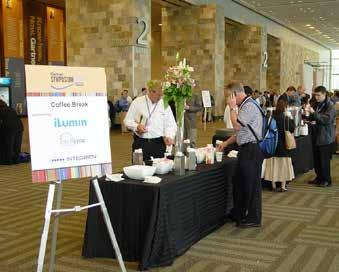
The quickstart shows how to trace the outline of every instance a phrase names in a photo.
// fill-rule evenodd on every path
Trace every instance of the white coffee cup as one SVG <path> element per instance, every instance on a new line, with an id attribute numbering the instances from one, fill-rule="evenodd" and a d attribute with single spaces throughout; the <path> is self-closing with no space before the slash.
<path id="1" fill-rule="evenodd" d="M 223 152 L 216 152 L 216 160 L 217 162 L 221 162 L 223 157 Z"/>

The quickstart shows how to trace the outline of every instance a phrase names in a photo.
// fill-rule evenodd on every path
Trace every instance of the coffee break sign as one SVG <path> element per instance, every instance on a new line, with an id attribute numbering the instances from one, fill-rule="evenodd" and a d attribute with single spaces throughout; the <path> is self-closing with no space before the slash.
<path id="1" fill-rule="evenodd" d="M 108 122 L 106 80 L 104 68 L 67 67 L 57 66 L 25 65 L 26 76 L 27 96 L 30 142 L 32 165 L 32 176 L 33 182 L 43 182 L 102 175 L 112 172 Z"/>

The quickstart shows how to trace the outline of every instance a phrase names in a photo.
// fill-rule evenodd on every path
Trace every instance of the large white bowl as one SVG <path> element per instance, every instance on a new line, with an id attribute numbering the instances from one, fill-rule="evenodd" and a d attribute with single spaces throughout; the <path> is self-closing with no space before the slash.
<path id="1" fill-rule="evenodd" d="M 132 166 L 124 167 L 123 170 L 126 176 L 127 176 L 132 179 L 140 180 L 144 180 L 146 176 L 153 176 L 156 170 L 156 167 L 150 166 L 138 165 L 134 165 Z"/>

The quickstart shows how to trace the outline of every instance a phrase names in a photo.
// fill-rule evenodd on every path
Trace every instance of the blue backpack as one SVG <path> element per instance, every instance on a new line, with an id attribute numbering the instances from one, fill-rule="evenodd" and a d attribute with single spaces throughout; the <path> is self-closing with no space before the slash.
<path id="1" fill-rule="evenodd" d="M 253 102 L 261 112 L 263 120 L 262 137 L 262 141 L 259 141 L 257 136 L 249 124 L 248 127 L 254 136 L 259 144 L 259 146 L 264 155 L 264 158 L 269 158 L 274 156 L 275 152 L 278 142 L 278 130 L 276 120 L 271 116 L 268 117 L 263 110 L 257 103 L 254 99 Z"/>

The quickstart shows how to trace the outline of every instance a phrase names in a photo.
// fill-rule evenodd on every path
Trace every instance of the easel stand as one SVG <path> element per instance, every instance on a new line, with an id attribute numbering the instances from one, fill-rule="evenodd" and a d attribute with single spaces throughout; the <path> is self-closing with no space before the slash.
<path id="1" fill-rule="evenodd" d="M 209 110 L 212 108 L 208 107 L 204 107 L 204 114 L 203 118 L 204 126 L 204 131 L 206 131 L 206 125 L 208 120 L 207 120 L 209 112 Z"/>
<path id="2" fill-rule="evenodd" d="M 39 251 L 37 272 L 42 272 L 43 270 L 44 260 L 45 256 L 48 237 L 50 223 L 52 214 L 54 217 L 54 224 L 52 233 L 51 252 L 49 267 L 49 272 L 54 272 L 56 247 L 59 218 L 60 216 L 65 215 L 71 214 L 75 212 L 79 212 L 87 209 L 95 207 L 100 206 L 110 238 L 112 244 L 115 251 L 115 254 L 122 272 L 126 272 L 126 270 L 114 232 L 107 209 L 99 186 L 97 177 L 91 180 L 97 196 L 98 202 L 94 204 L 81 207 L 82 206 L 75 206 L 74 208 L 66 209 L 60 209 L 61 205 L 62 193 L 62 183 L 59 181 L 51 183 L 49 186 L 45 215 L 45 221 L 41 239 L 40 247 Z M 53 203 L 56 185 L 57 187 L 56 209 L 53 211 Z"/>

